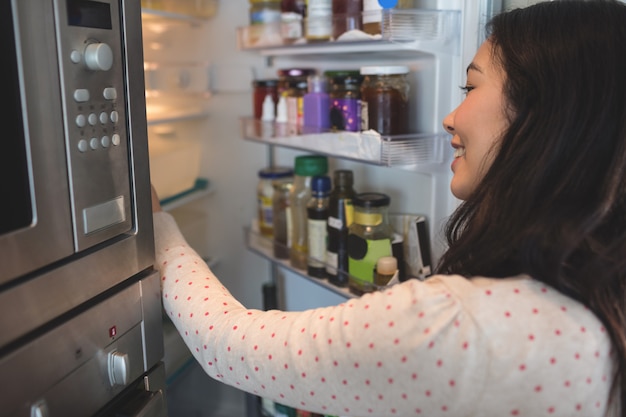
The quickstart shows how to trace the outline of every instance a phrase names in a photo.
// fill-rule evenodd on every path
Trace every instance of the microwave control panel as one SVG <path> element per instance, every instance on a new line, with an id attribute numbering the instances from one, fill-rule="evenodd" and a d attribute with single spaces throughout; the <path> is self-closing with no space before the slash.
<path id="1" fill-rule="evenodd" d="M 58 54 L 62 90 L 65 136 L 74 227 L 75 250 L 79 251 L 129 231 L 133 227 L 131 190 L 132 176 L 127 102 L 123 18 L 119 0 L 55 0 L 55 19 Z"/>

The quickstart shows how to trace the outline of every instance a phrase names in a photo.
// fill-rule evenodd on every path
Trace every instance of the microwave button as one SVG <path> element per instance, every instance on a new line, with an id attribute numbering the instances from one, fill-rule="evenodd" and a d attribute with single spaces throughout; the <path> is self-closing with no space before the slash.
<path id="1" fill-rule="evenodd" d="M 111 139 L 107 136 L 103 136 L 101 139 L 101 144 L 103 148 L 107 148 L 109 147 L 111 143 Z"/>
<path id="2" fill-rule="evenodd" d="M 99 145 L 99 143 L 98 139 L 94 137 L 95 138 L 91 138 L 90 143 L 91 150 L 92 149 L 94 150 L 98 149 Z"/>
<path id="3" fill-rule="evenodd" d="M 112 111 L 110 115 L 110 119 L 112 123 L 117 124 L 119 120 L 119 113 L 116 111 Z"/>
<path id="4" fill-rule="evenodd" d="M 88 116 L 89 125 L 95 126 L 97 124 L 98 118 L 96 114 L 92 113 Z"/>
<path id="5" fill-rule="evenodd" d="M 116 89 L 112 87 L 108 87 L 103 90 L 103 97 L 107 100 L 115 100 L 117 97 L 117 93 Z"/>
<path id="6" fill-rule="evenodd" d="M 89 90 L 85 89 L 76 89 L 74 92 L 74 100 L 79 103 L 87 102 L 90 98 Z"/>
<path id="7" fill-rule="evenodd" d="M 70 54 L 70 59 L 72 63 L 76 64 L 80 63 L 82 59 L 82 55 L 79 51 L 75 50 L 72 50 Z"/>
<path id="8" fill-rule="evenodd" d="M 107 71 L 112 68 L 113 60 L 113 53 L 111 47 L 105 43 L 92 43 L 87 46 L 85 50 L 85 62 L 88 68 L 95 71 Z"/>
<path id="9" fill-rule="evenodd" d="M 119 146 L 121 142 L 121 138 L 119 134 L 118 135 L 117 133 L 112 136 L 112 142 L 114 146 Z"/>
<path id="10" fill-rule="evenodd" d="M 88 145 L 86 140 L 85 139 L 81 139 L 78 143 L 78 147 L 79 151 L 84 153 L 85 152 L 88 150 Z"/>
<path id="11" fill-rule="evenodd" d="M 85 127 L 87 122 L 85 115 L 81 114 L 80 114 L 76 117 L 75 121 L 76 125 L 81 128 Z"/>
<path id="12" fill-rule="evenodd" d="M 108 115 L 106 112 L 102 112 L 99 117 L 101 124 L 106 124 L 108 121 L 109 120 Z"/>

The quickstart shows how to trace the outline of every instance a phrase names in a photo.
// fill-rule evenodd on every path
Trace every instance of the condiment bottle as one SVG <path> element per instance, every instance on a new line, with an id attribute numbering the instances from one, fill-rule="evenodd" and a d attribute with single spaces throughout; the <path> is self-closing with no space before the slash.
<path id="1" fill-rule="evenodd" d="M 258 173 L 259 181 L 257 185 L 258 222 L 261 235 L 272 239 L 274 232 L 274 216 L 273 203 L 274 185 L 283 182 L 292 182 L 293 178 L 293 169 L 286 167 L 270 167 L 261 169 Z"/>
<path id="2" fill-rule="evenodd" d="M 314 75 L 308 77 L 308 91 L 303 98 L 303 124 L 305 128 L 305 133 L 311 133 L 328 130 L 330 126 L 329 117 L 330 100 L 327 90 L 327 82 L 326 77 Z"/>
<path id="3" fill-rule="evenodd" d="M 333 178 L 334 186 L 329 196 L 329 215 L 327 225 L 327 233 L 328 237 L 327 244 L 326 261 L 327 265 L 326 270 L 329 281 L 335 285 L 345 288 L 348 284 L 348 230 L 353 221 L 354 217 L 353 200 L 357 192 L 353 189 L 354 177 L 352 170 L 335 170 Z"/>
<path id="4" fill-rule="evenodd" d="M 290 211 L 291 231 L 290 240 L 291 244 L 290 257 L 290 266 L 303 270 L 307 269 L 308 248 L 307 219 L 307 204 L 311 197 L 311 181 L 314 176 L 319 176 L 326 175 L 328 171 L 328 161 L 325 156 L 317 155 L 302 155 L 296 157 L 295 161 L 294 178 L 294 185 L 290 195 Z"/>
<path id="5" fill-rule="evenodd" d="M 397 135 L 409 133 L 409 85 L 406 76 L 410 69 L 405 66 L 369 66 L 361 68 L 361 74 L 365 76 L 361 88 L 361 99 L 364 107 L 363 114 L 367 114 L 367 126 L 364 126 L 364 130 L 372 129 L 383 135 Z"/>
<path id="6" fill-rule="evenodd" d="M 327 224 L 329 212 L 329 195 L 331 186 L 331 182 L 329 176 L 317 176 L 312 178 L 311 185 L 312 196 L 307 205 L 308 259 L 307 268 L 307 272 L 309 276 L 320 278 L 326 278 L 326 259 L 327 231 Z"/>
<path id="7" fill-rule="evenodd" d="M 290 68 L 278 70 L 279 83 L 278 84 L 278 94 L 286 97 L 287 113 L 288 124 L 293 127 L 298 126 L 302 126 L 303 122 L 303 98 L 307 91 L 308 87 L 307 80 L 309 75 L 315 75 L 317 71 L 311 68 Z"/>
<path id="8" fill-rule="evenodd" d="M 381 26 L 383 9 L 378 0 L 363 0 L 363 31 L 369 34 L 374 35 L 381 35 L 382 24 Z"/>
<path id="9" fill-rule="evenodd" d="M 331 129 L 357 132 L 361 130 L 361 96 L 360 89 L 363 78 L 358 71 L 328 71 L 324 74 L 329 78 L 331 87 L 329 95 L 330 99 L 330 125 Z"/>
<path id="10" fill-rule="evenodd" d="M 388 219 L 388 210 L 390 202 L 390 197 L 381 193 L 369 192 L 357 194 L 353 201 L 354 209 L 354 223 L 349 227 L 348 242 L 349 266 L 349 285 L 351 293 L 360 294 L 376 290 L 374 279 L 376 264 L 379 258 L 386 256 L 392 256 L 392 244 L 393 230 Z"/>
<path id="11" fill-rule="evenodd" d="M 305 36 L 307 40 L 315 42 L 320 41 L 327 41 L 331 39 L 332 35 L 332 0 L 308 0 L 306 13 L 307 15 L 305 23 Z"/>

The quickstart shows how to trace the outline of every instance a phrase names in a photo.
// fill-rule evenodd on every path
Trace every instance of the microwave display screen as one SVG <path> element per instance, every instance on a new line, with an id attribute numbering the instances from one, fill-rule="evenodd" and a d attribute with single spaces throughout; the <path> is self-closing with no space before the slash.
<path id="1" fill-rule="evenodd" d="M 0 153 L 0 197 L 3 202 L 0 219 L 0 235 L 27 227 L 32 223 L 32 208 L 29 183 L 29 173 L 26 154 L 26 142 L 22 117 L 17 57 L 11 7 L 11 2 L 1 1 L 0 6 L 0 56 L 4 57 L 3 64 L 0 70 L 0 75 L 4 81 L 3 101 L 8 104 L 0 114 L 0 122 L 3 127 L 2 151 Z"/>
<path id="2" fill-rule="evenodd" d="M 101 2 L 85 0 L 68 0 L 67 4 L 68 22 L 70 26 L 76 26 L 103 29 L 112 29 L 112 21 L 110 4 Z"/>

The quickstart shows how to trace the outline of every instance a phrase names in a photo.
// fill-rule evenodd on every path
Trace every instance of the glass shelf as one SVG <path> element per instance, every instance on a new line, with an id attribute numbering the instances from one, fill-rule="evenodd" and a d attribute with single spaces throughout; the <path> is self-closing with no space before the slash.
<path id="1" fill-rule="evenodd" d="M 237 29 L 239 49 L 254 51 L 266 56 L 326 54 L 370 54 L 374 51 L 378 53 L 419 52 L 434 54 L 446 53 L 457 54 L 460 48 L 459 41 L 461 14 L 459 10 L 387 9 L 382 12 L 381 34 L 373 36 L 358 30 L 353 30 L 342 35 L 336 40 L 320 42 L 307 42 L 306 38 L 284 39 L 281 35 L 285 31 L 281 22 L 240 27 Z"/>
<path id="2" fill-rule="evenodd" d="M 167 198 L 161 200 L 160 203 L 164 211 L 169 211 L 209 195 L 214 191 L 212 185 L 208 179 L 198 178 L 192 188 Z"/>
<path id="3" fill-rule="evenodd" d="M 303 131 L 303 128 L 281 123 L 263 122 L 253 118 L 242 118 L 242 134 L 245 139 L 266 144 L 313 152 L 333 157 L 338 157 L 381 166 L 394 167 L 431 172 L 433 169 L 443 167 L 452 152 L 450 144 L 450 135 L 446 133 L 434 134 L 416 134 L 392 136 L 382 136 L 375 132 L 320 132 L 316 133 Z"/>

